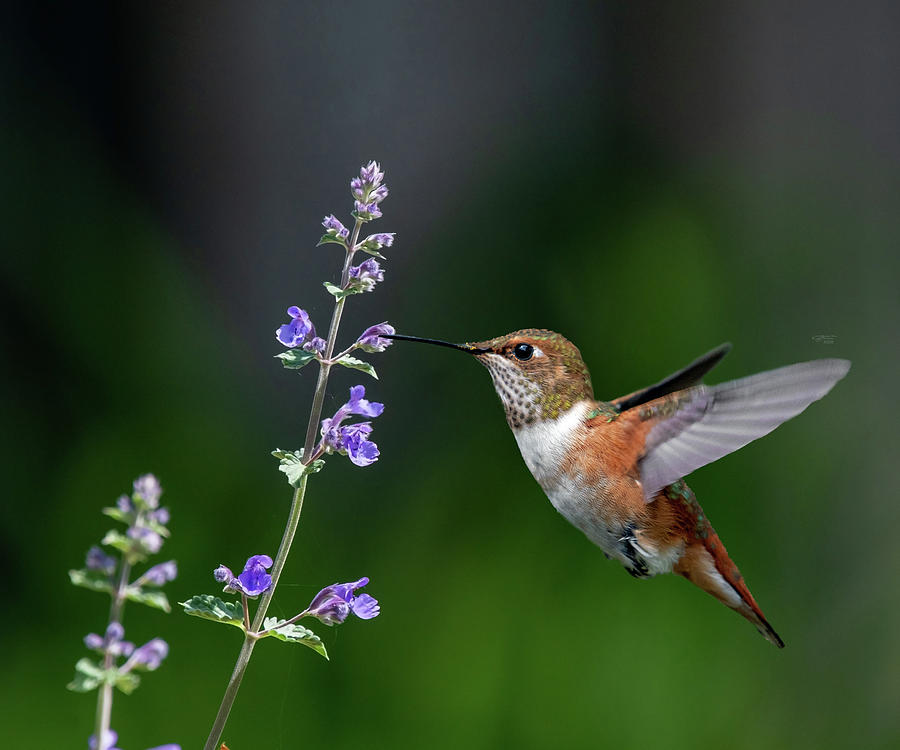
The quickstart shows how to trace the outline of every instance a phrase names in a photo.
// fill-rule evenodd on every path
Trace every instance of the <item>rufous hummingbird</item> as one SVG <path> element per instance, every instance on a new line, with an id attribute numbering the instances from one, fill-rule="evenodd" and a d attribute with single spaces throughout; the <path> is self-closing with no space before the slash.
<path id="1" fill-rule="evenodd" d="M 766 639 L 781 648 L 785 644 L 766 619 L 684 478 L 696 469 L 729 454 L 769 432 L 822 397 L 850 370 L 849 360 L 823 359 L 791 365 L 710 387 L 699 382 L 731 348 L 724 344 L 654 385 L 610 401 L 595 400 L 589 372 L 576 346 L 558 333 L 540 329 L 525 329 L 483 342 L 460 344 L 395 334 L 386 338 L 435 344 L 470 353 L 488 368 L 526 465 L 558 511 L 610 557 L 619 561 L 634 578 L 646 578 L 675 571 L 751 621 Z"/>

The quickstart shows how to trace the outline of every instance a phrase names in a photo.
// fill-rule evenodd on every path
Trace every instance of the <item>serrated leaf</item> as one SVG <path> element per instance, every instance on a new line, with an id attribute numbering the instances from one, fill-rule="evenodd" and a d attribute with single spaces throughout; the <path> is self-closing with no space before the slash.
<path id="1" fill-rule="evenodd" d="M 179 602 L 186 614 L 217 622 L 233 625 L 244 631 L 242 605 L 236 602 L 226 602 L 215 596 L 204 594 L 194 596 L 185 602 Z"/>
<path id="2" fill-rule="evenodd" d="M 299 487 L 302 478 L 307 474 L 316 473 L 324 467 L 325 463 L 324 459 L 318 459 L 307 465 L 302 464 L 303 450 L 301 449 L 297 451 L 288 451 L 276 450 L 272 452 L 272 455 L 280 459 L 279 471 L 286 473 L 289 484 L 295 488 Z"/>
<path id="3" fill-rule="evenodd" d="M 342 247 L 346 248 L 346 241 L 334 235 L 328 234 L 324 234 L 316 245 L 319 246 L 330 243 L 337 244 L 341 245 Z"/>
<path id="4" fill-rule="evenodd" d="M 165 594 L 157 590 L 151 591 L 147 591 L 137 587 L 127 587 L 125 595 L 128 600 L 134 601 L 169 613 L 171 609 L 169 602 Z"/>
<path id="5" fill-rule="evenodd" d="M 69 570 L 69 576 L 71 581 L 74 585 L 90 589 L 96 591 L 111 593 L 113 589 L 109 575 L 99 571 L 93 571 L 85 569 Z"/>
<path id="6" fill-rule="evenodd" d="M 364 361 L 348 355 L 345 355 L 335 362 L 351 369 L 361 370 L 374 378 L 378 379 L 377 373 L 372 365 Z"/>
<path id="7" fill-rule="evenodd" d="M 126 694 L 130 694 L 140 685 L 140 676 L 130 671 L 125 673 L 117 673 L 113 685 Z"/>
<path id="8" fill-rule="evenodd" d="M 106 671 L 88 658 L 84 657 L 77 662 L 75 666 L 75 678 L 67 685 L 67 689 L 77 692 L 89 692 L 94 690 L 102 684 L 106 676 Z"/>
<path id="9" fill-rule="evenodd" d="M 265 630 L 273 629 L 267 635 L 286 642 L 302 644 L 312 649 L 325 658 L 329 658 L 325 647 L 319 636 L 307 628 L 296 623 L 278 627 L 279 620 L 270 617 L 264 619 L 263 626 Z"/>
<path id="10" fill-rule="evenodd" d="M 298 348 L 289 349 L 275 356 L 282 360 L 282 365 L 288 369 L 300 369 L 308 364 L 315 359 L 315 353 L 306 351 L 298 347 Z"/>

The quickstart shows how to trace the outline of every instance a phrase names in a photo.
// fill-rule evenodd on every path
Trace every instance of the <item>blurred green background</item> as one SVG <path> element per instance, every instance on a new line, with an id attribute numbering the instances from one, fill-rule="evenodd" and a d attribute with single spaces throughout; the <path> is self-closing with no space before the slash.
<path id="1" fill-rule="evenodd" d="M 173 519 L 163 558 L 177 558 L 181 576 L 167 588 L 172 601 L 215 590 L 211 570 L 277 548 L 291 493 L 268 451 L 301 444 L 315 373 L 282 371 L 272 333 L 290 304 L 305 306 L 324 330 L 332 307 L 321 280 L 337 280 L 340 259 L 332 246 L 314 248 L 325 213 L 349 214 L 348 180 L 366 159 L 381 160 L 391 192 L 376 230 L 398 232 L 380 289 L 348 303 L 343 339 L 385 318 L 409 334 L 474 341 L 532 325 L 559 330 L 581 346 L 599 397 L 611 398 L 655 381 L 725 340 L 736 345 L 711 382 L 817 357 L 849 357 L 854 369 L 829 397 L 764 440 L 697 472 L 689 481 L 787 648 L 778 652 L 738 616 L 675 576 L 635 582 L 557 515 L 525 469 L 485 370 L 450 351 L 399 344 L 376 358 L 381 381 L 336 372 L 325 411 L 338 406 L 356 381 L 387 406 L 374 431 L 382 459 L 364 470 L 336 458 L 311 482 L 299 535 L 272 612 L 290 616 L 326 583 L 369 575 L 383 615 L 322 632 L 333 660 L 271 641 L 259 644 L 226 732 L 229 747 L 570 748 L 884 748 L 900 746 L 900 617 L 897 489 L 888 471 L 898 456 L 896 395 L 900 213 L 900 13 L 893 2 L 586 3 L 474 2 L 452 3 L 98 3 L 85 6 L 13 5 L 2 31 L 2 324 L 3 462 L 0 703 L 6 747 L 83 748 L 92 729 L 94 697 L 66 692 L 84 633 L 104 628 L 108 600 L 68 585 L 67 573 L 111 525 L 99 512 L 144 471 L 159 475 Z M 138 643 L 158 635 L 171 643 L 170 657 L 132 697 L 118 696 L 112 720 L 125 750 L 175 741 L 194 749 L 205 739 L 240 643 L 235 630 L 128 605 L 125 630 Z"/>

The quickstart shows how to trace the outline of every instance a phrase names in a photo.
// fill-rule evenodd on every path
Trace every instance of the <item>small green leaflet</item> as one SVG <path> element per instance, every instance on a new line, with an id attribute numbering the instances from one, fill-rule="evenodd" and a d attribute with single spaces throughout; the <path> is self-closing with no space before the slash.
<path id="1" fill-rule="evenodd" d="M 364 361 L 348 355 L 343 356 L 335 362 L 349 368 L 359 370 L 368 374 L 374 378 L 378 379 L 377 373 L 372 365 Z"/>
<path id="2" fill-rule="evenodd" d="M 185 602 L 179 602 L 186 614 L 232 625 L 244 630 L 243 621 L 243 608 L 238 602 L 226 602 L 215 596 L 204 594 L 194 596 Z"/>
<path id="3" fill-rule="evenodd" d="M 295 451 L 283 451 L 278 449 L 272 452 L 272 455 L 280 460 L 279 470 L 287 475 L 288 482 L 293 488 L 298 488 L 303 477 L 307 474 L 316 473 L 324 467 L 325 463 L 324 459 L 318 459 L 307 465 L 302 464 L 303 449 Z"/>
<path id="4" fill-rule="evenodd" d="M 286 351 L 274 356 L 282 360 L 282 365 L 288 369 L 300 369 L 315 359 L 315 353 L 306 351 L 298 347 L 286 350 Z"/>
<path id="5" fill-rule="evenodd" d="M 77 662 L 75 666 L 75 678 L 67 685 L 67 689 L 77 692 L 89 692 L 97 688 L 104 682 L 106 674 L 103 669 L 88 658 L 84 657 Z"/>
<path id="6" fill-rule="evenodd" d="M 331 294 L 338 300 L 351 295 L 360 293 L 363 291 L 360 287 L 351 286 L 346 289 L 343 289 L 329 282 L 322 282 L 327 291 Z"/>
<path id="7" fill-rule="evenodd" d="M 99 571 L 90 571 L 86 569 L 69 570 L 70 581 L 75 585 L 96 591 L 112 593 L 112 586 L 109 576 Z"/>
<path id="8" fill-rule="evenodd" d="M 322 236 L 317 245 L 318 246 L 329 243 L 338 244 L 346 248 L 346 241 L 338 237 L 334 234 L 330 234 L 326 233 L 326 234 Z"/>
<path id="9" fill-rule="evenodd" d="M 312 649 L 328 660 L 329 658 L 325 647 L 320 638 L 312 631 L 296 623 L 279 627 L 277 618 L 265 618 L 263 625 L 265 630 L 273 629 L 267 635 L 286 642 L 302 644 Z"/>
<path id="10" fill-rule="evenodd" d="M 366 253 L 379 259 L 386 260 L 385 256 L 379 252 L 379 244 L 374 240 L 368 237 L 364 240 L 357 244 L 356 248 Z"/>
<path id="11" fill-rule="evenodd" d="M 127 599 L 133 601 L 161 610 L 168 613 L 172 610 L 165 594 L 158 590 L 152 591 L 146 591 L 139 587 L 133 587 L 129 586 L 126 590 L 125 594 Z"/>

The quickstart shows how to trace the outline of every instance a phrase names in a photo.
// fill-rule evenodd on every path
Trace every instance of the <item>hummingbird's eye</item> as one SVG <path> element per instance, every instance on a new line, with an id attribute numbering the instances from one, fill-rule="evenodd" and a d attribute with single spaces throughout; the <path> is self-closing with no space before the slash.
<path id="1" fill-rule="evenodd" d="M 532 345 L 525 343 L 519 343 L 513 350 L 514 356 L 521 361 L 525 361 L 530 360 L 534 352 L 534 348 Z"/>

